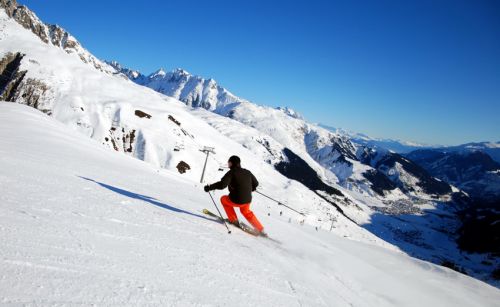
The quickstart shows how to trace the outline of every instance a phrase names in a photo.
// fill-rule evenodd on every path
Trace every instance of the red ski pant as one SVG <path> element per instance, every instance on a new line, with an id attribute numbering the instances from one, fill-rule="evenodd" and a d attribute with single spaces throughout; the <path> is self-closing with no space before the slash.
<path id="1" fill-rule="evenodd" d="M 230 199 L 228 195 L 221 196 L 221 202 L 230 222 L 233 222 L 238 220 L 234 207 L 239 207 L 241 213 L 252 226 L 261 232 L 263 229 L 263 227 L 252 211 L 250 209 L 250 203 L 246 204 L 239 204 L 233 203 Z"/>

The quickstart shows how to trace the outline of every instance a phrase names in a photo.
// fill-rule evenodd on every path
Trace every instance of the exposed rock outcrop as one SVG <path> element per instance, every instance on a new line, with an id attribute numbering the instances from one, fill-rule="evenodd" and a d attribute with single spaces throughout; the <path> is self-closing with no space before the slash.
<path id="1" fill-rule="evenodd" d="M 140 110 L 135 110 L 135 113 L 134 114 L 140 118 L 144 118 L 144 117 L 148 119 L 150 119 L 152 116 L 151 115 Z"/>
<path id="2" fill-rule="evenodd" d="M 190 170 L 190 165 L 183 161 L 181 161 L 177 164 L 176 168 L 178 169 L 179 173 L 183 174 L 184 173 L 188 170 Z"/>
<path id="3" fill-rule="evenodd" d="M 23 70 L 20 70 L 21 63 L 25 55 L 18 52 L 19 53 L 7 53 L 0 61 L 0 100 L 22 103 L 40 110 L 50 115 L 51 111 L 50 103 L 42 103 L 42 101 L 46 102 L 43 98 L 50 89 L 45 83 L 39 80 L 31 78 L 26 78 L 27 71 Z"/>
<path id="4" fill-rule="evenodd" d="M 13 101 L 17 89 L 24 78 L 26 71 L 20 71 L 21 60 L 23 59 L 24 55 L 19 53 L 11 54 L 13 53 L 7 53 L 0 61 L 0 95 L 1 100 L 9 101 Z"/>
<path id="5" fill-rule="evenodd" d="M 111 145 L 115 151 L 119 151 L 127 153 L 132 153 L 133 151 L 136 134 L 136 130 L 132 129 L 127 131 L 122 127 L 111 127 L 109 131 L 109 137 L 105 137 L 105 143 Z"/>
<path id="6" fill-rule="evenodd" d="M 181 123 L 175 119 L 172 115 L 169 115 L 168 118 L 170 120 L 176 124 L 176 125 L 181 126 Z"/>

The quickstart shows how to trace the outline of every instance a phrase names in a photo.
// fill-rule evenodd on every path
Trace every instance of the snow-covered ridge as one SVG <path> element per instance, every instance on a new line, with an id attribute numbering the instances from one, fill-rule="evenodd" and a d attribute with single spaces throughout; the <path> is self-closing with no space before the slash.
<path id="1" fill-rule="evenodd" d="M 435 148 L 439 150 L 457 152 L 464 151 L 468 152 L 475 151 L 481 151 L 487 154 L 494 160 L 500 164 L 500 142 L 477 142 L 475 143 L 469 143 L 457 146 L 453 146 L 440 148 Z"/>
<path id="2" fill-rule="evenodd" d="M 463 147 L 471 149 L 481 149 L 485 147 L 488 148 L 500 148 L 500 142 L 483 142 L 479 143 L 470 143 L 462 145 Z"/>
<path id="3" fill-rule="evenodd" d="M 161 68 L 147 76 L 140 74 L 138 71 L 122 67 L 119 63 L 113 61 L 108 63 L 131 79 L 133 81 L 137 83 L 151 88 L 161 93 L 182 101 L 192 107 L 201 107 L 224 115 L 228 112 L 227 108 L 242 103 L 246 102 L 246 100 L 239 98 L 224 88 L 220 86 L 212 79 L 207 79 L 189 74 L 188 72 L 180 68 L 167 72 Z"/>
<path id="4" fill-rule="evenodd" d="M 39 37 L 44 43 L 59 47 L 69 54 L 73 54 L 85 63 L 89 63 L 98 70 L 108 73 L 116 73 L 115 69 L 104 62 L 99 60 L 83 47 L 75 37 L 58 25 L 47 24 L 41 21 L 34 12 L 30 10 L 27 6 L 22 5 L 18 5 L 16 0 L 0 0 L 0 8 L 4 9 L 7 15 L 15 20 L 21 25 Z"/>
<path id="5" fill-rule="evenodd" d="M 490 199 L 488 200 L 500 199 L 500 176 L 497 175 L 500 168 L 500 163 L 496 162 L 487 154 L 481 150 L 472 150 L 469 148 L 457 151 L 450 151 L 435 149 L 419 150 L 411 152 L 407 156 L 421 165 L 435 176 L 443 180 L 452 184 L 465 191 L 471 196 L 478 199 Z"/>
<path id="6" fill-rule="evenodd" d="M 193 75 L 180 67 L 168 72 L 161 68 L 148 75 L 144 75 L 136 70 L 124 67 L 116 61 L 108 61 L 107 63 L 136 83 L 142 85 L 152 88 L 156 91 L 184 102 L 189 106 L 194 107 L 201 107 L 222 115 L 227 115 L 235 107 L 242 103 L 249 103 L 248 100 L 238 97 L 225 88 L 221 86 L 212 78 L 207 79 L 197 75 Z M 304 119 L 299 113 L 288 107 L 277 107 L 276 109 L 293 118 Z"/>
<path id="7" fill-rule="evenodd" d="M 397 139 L 377 138 L 371 137 L 367 135 L 362 133 L 358 133 L 346 130 L 341 128 L 337 128 L 322 124 L 318 125 L 322 127 L 333 132 L 349 136 L 353 142 L 365 146 L 372 147 L 376 147 L 386 149 L 393 151 L 397 153 L 406 153 L 418 149 L 426 148 L 437 147 L 438 145 L 425 144 L 421 143 L 402 140 Z"/>

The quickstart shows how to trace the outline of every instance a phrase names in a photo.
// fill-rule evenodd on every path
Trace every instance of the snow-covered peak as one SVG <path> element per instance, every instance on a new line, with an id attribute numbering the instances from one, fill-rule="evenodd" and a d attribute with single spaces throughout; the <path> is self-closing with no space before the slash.
<path id="1" fill-rule="evenodd" d="M 437 146 L 426 148 L 419 148 L 422 149 L 431 149 L 439 151 L 448 152 L 474 152 L 478 151 L 483 152 L 487 154 L 494 160 L 500 164 L 500 142 L 474 142 L 453 146 Z"/>
<path id="2" fill-rule="evenodd" d="M 147 76 L 130 74 L 129 72 L 134 70 L 122 67 L 121 72 L 127 75 L 133 81 L 137 83 L 151 88 L 163 94 L 173 97 L 182 101 L 189 106 L 196 107 L 201 107 L 224 115 L 228 113 L 230 107 L 246 101 L 234 95 L 226 89 L 218 85 L 216 81 L 212 78 L 208 79 L 195 75 L 190 74 L 189 72 L 181 68 L 177 68 L 169 72 L 166 71 L 162 68 Z"/>
<path id="3" fill-rule="evenodd" d="M 300 119 L 304 119 L 302 115 L 297 112 L 293 109 L 286 106 L 284 107 L 276 107 L 276 109 L 282 111 L 287 115 L 293 118 Z"/>
<path id="4" fill-rule="evenodd" d="M 183 78 L 188 78 L 193 76 L 190 73 L 185 70 L 181 68 L 177 68 L 169 72 L 168 72 L 163 68 L 159 68 L 159 69 L 152 73 L 148 76 L 148 79 L 152 80 L 156 80 L 156 81 L 165 79 L 168 82 L 172 77 L 177 80 L 179 80 Z M 197 79 L 201 79 L 200 77 L 196 77 Z"/>
<path id="5" fill-rule="evenodd" d="M 0 0 L 0 8 L 4 10 L 8 17 L 12 18 L 23 27 L 29 30 L 45 43 L 53 45 L 63 49 L 66 53 L 71 54 L 80 59 L 82 62 L 87 63 L 99 70 L 111 74 L 116 73 L 116 70 L 112 67 L 94 56 L 81 45 L 78 40 L 63 28 L 56 24 L 47 24 L 41 21 L 36 14 L 24 5 L 18 5 L 16 0 Z"/>
<path id="6" fill-rule="evenodd" d="M 358 144 L 366 146 L 383 148 L 399 153 L 405 153 L 409 152 L 413 150 L 427 148 L 437 147 L 440 145 L 435 145 L 416 142 L 403 140 L 399 139 L 381 138 L 373 137 L 363 133 L 355 132 L 341 128 L 338 128 L 323 124 L 318 124 L 318 125 L 335 133 L 336 133 L 348 136 L 354 142 Z"/>
<path id="7" fill-rule="evenodd" d="M 129 68 L 124 67 L 117 61 L 107 61 L 105 62 L 116 70 L 116 73 L 122 74 L 127 78 L 137 83 L 147 77 L 143 75 L 137 70 L 127 69 Z"/>
<path id="8" fill-rule="evenodd" d="M 181 68 L 177 68 L 175 69 L 171 72 L 175 75 L 187 76 L 191 75 L 190 73 L 185 70 Z"/>
<path id="9" fill-rule="evenodd" d="M 479 143 L 470 143 L 462 145 L 466 148 L 475 149 L 491 148 L 489 149 L 499 149 L 500 147 L 500 142 L 481 142 Z"/>
<path id="10" fill-rule="evenodd" d="M 166 76 L 167 73 L 166 72 L 163 68 L 160 68 L 149 76 L 150 79 L 162 78 Z"/>
<path id="11" fill-rule="evenodd" d="M 107 64 L 110 65 L 119 71 L 123 69 L 122 65 L 117 61 L 115 60 L 111 60 L 113 61 L 106 61 Z"/>

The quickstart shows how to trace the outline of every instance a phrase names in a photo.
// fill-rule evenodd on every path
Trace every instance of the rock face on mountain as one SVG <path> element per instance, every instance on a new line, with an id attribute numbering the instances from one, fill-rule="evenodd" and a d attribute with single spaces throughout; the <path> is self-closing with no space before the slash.
<path id="1" fill-rule="evenodd" d="M 52 112 L 49 104 L 43 102 L 50 89 L 48 85 L 42 81 L 35 78 L 26 77 L 27 70 L 20 70 L 21 62 L 24 56 L 24 55 L 18 52 L 16 53 L 6 53 L 0 60 L 0 100 L 16 102 L 22 103 L 31 106 L 49 114 Z"/>
<path id="2" fill-rule="evenodd" d="M 20 64 L 22 59 L 24 55 L 18 53 L 14 54 L 10 53 L 6 53 L 0 61 L 0 88 L 1 100 L 10 101 L 15 101 L 15 95 L 17 92 L 17 88 L 24 77 L 26 71 L 19 71 Z"/>

